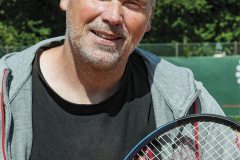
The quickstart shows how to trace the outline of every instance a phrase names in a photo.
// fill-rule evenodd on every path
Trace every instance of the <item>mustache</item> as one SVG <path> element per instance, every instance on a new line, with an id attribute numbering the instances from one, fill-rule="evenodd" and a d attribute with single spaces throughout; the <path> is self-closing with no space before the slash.
<path id="1" fill-rule="evenodd" d="M 93 23 L 89 23 L 88 25 L 88 29 L 93 30 L 105 31 L 110 32 L 117 35 L 122 37 L 126 37 L 127 35 L 126 31 L 124 30 L 122 26 L 118 25 L 114 26 L 104 23 L 99 24 L 97 23 L 91 22 Z"/>

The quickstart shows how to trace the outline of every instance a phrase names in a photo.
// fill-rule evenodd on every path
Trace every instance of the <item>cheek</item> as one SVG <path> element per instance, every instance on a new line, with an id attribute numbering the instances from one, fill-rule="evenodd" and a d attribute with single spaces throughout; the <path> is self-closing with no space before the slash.
<path id="1" fill-rule="evenodd" d="M 133 17 L 132 19 L 134 24 L 137 25 L 142 22 L 141 21 L 139 18 Z"/>
<path id="2" fill-rule="evenodd" d="M 142 36 L 145 32 L 147 24 L 147 23 L 145 19 L 141 17 L 133 16 L 130 18 L 130 16 L 126 19 L 125 23 L 127 28 L 128 28 L 128 30 L 129 34 L 133 36 L 134 37 L 142 37 Z M 128 22 L 127 24 L 126 22 L 127 20 Z"/>

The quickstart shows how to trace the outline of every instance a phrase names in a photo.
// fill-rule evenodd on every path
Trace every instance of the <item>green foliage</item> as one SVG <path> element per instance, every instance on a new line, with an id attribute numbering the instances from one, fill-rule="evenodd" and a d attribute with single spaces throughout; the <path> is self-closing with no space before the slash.
<path id="1" fill-rule="evenodd" d="M 195 44 L 187 43 L 189 44 L 183 45 L 183 55 L 181 55 L 185 57 L 198 56 L 213 56 L 215 53 L 215 51 L 212 45 L 208 43 L 201 43 L 201 45 L 197 44 L 193 45 Z"/>
<path id="2" fill-rule="evenodd" d="M 225 42 L 240 41 L 240 32 L 239 28 L 240 24 L 240 0 L 220 0 L 216 1 L 210 0 L 183 0 L 179 1 L 173 0 L 157 0 L 156 3 L 156 11 L 153 16 L 152 23 L 152 31 L 146 34 L 144 38 L 143 42 L 152 42 L 157 43 L 176 42 L 213 42 L 220 41 Z"/>
<path id="3" fill-rule="evenodd" d="M 0 44 L 7 45 L 7 46 L 14 45 L 16 46 L 21 45 L 27 45 L 34 44 L 38 42 L 43 39 L 48 38 L 48 37 L 50 34 L 50 28 L 46 28 L 42 27 L 37 28 L 37 24 L 41 24 L 40 21 L 30 21 L 26 24 L 26 28 L 30 29 L 28 31 L 24 30 L 17 30 L 17 28 L 12 25 L 9 25 L 9 26 L 0 22 Z"/>
<path id="4" fill-rule="evenodd" d="M 191 42 L 213 42 L 220 41 L 225 42 L 240 41 L 240 28 L 239 30 L 240 22 L 240 0 L 219 0 L 217 1 L 211 0 L 156 0 L 156 8 L 152 20 L 152 28 L 150 32 L 146 33 L 141 43 L 152 43 Z M 60 1 L 38 0 L 0 0 L 0 45 L 31 45 L 36 43 L 41 40 L 52 37 L 59 36 L 65 34 L 65 12 L 61 11 L 59 4 Z M 186 51 L 187 55 L 191 54 Z"/>
<path id="5" fill-rule="evenodd" d="M 192 51 L 191 53 L 190 47 L 191 46 L 187 45 L 183 47 L 183 56 L 188 57 L 192 56 Z"/>
<path id="6" fill-rule="evenodd" d="M 7 46 L 16 45 L 32 45 L 44 39 L 56 36 L 64 35 L 65 31 L 65 13 L 59 9 L 59 1 L 55 1 L 43 0 L 39 1 L 35 0 L 0 0 L 0 45 L 2 46 L 9 45 Z"/>

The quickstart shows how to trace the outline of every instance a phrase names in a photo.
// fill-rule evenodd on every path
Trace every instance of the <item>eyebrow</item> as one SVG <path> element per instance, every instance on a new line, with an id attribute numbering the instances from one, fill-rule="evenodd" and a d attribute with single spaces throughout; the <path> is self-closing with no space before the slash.
<path id="1" fill-rule="evenodd" d="M 147 5 L 147 1 L 149 1 L 149 0 L 134 0 L 145 5 Z M 150 1 L 151 1 L 151 0 Z"/>

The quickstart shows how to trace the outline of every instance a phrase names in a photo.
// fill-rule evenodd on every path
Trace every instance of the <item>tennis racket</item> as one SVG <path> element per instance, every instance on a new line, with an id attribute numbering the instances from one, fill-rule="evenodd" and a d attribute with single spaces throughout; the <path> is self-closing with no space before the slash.
<path id="1" fill-rule="evenodd" d="M 136 145 L 130 153 L 126 157 L 124 160 L 240 160 L 240 137 L 239 139 L 240 124 L 228 118 L 218 115 L 200 114 L 198 115 L 193 115 L 187 116 L 177 120 L 171 122 L 157 129 L 151 133 Z"/>

